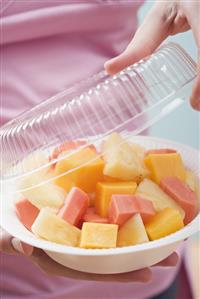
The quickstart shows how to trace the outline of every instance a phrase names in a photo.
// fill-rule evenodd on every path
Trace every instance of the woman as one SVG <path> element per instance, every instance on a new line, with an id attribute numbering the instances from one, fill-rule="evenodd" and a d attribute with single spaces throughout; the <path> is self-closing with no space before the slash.
<path id="1" fill-rule="evenodd" d="M 169 35 L 184 31 L 192 28 L 198 48 L 200 47 L 199 25 L 198 21 L 199 1 L 189 3 L 178 1 L 157 2 L 135 34 L 137 23 L 137 11 L 143 1 L 125 0 L 94 0 L 86 1 L 82 0 L 50 1 L 4 1 L 1 10 L 2 32 L 2 67 L 4 71 L 1 82 L 3 101 L 1 125 L 32 106 L 86 77 L 101 70 L 104 63 L 107 71 L 113 74 L 152 52 Z M 104 276 L 94 275 L 89 275 L 64 268 L 51 260 L 41 251 L 33 248 L 8 235 L 6 232 L 2 232 L 0 241 L 2 278 L 1 283 L 1 291 L 2 299 L 33 298 L 46 298 L 50 299 L 73 298 L 79 299 L 106 298 L 140 299 L 151 298 L 162 292 L 161 298 L 173 298 L 175 294 L 173 282 L 180 268 L 180 261 L 175 253 L 156 267 L 125 274 Z M 200 110 L 200 78 L 199 74 L 191 96 L 191 103 L 194 108 Z M 133 39 L 127 48 L 126 47 L 134 34 Z M 179 253 L 183 252 L 183 248 L 179 248 Z M 118 57 L 110 60 L 114 56 Z"/>

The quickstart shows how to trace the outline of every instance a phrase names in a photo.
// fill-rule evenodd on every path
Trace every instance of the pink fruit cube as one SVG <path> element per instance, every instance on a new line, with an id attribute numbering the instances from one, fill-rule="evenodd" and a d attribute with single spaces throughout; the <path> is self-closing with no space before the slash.
<path id="1" fill-rule="evenodd" d="M 96 215 L 95 208 L 91 207 L 89 207 L 86 212 L 83 216 L 83 219 L 82 217 L 83 222 L 87 222 L 100 223 L 108 223 L 108 218 L 102 217 L 97 214 Z"/>
<path id="2" fill-rule="evenodd" d="M 71 189 L 66 198 L 64 206 L 61 208 L 58 214 L 60 217 L 69 223 L 73 225 L 78 225 L 81 219 L 85 213 L 89 205 L 89 198 L 87 194 L 80 189 L 76 187 L 75 187 Z"/>
<path id="3" fill-rule="evenodd" d="M 163 190 L 165 192 L 179 204 L 185 212 L 185 214 L 184 223 L 187 224 L 193 219 L 196 213 L 196 209 L 197 197 L 194 191 L 193 191 L 184 183 L 179 179 L 176 177 L 169 177 L 162 179 L 160 183 L 160 186 Z"/>
<path id="4" fill-rule="evenodd" d="M 16 212 L 19 218 L 22 223 L 27 229 L 31 230 L 31 227 L 37 217 L 39 213 L 39 209 L 31 203 L 26 199 L 21 199 L 21 200 L 15 203 L 15 206 Z"/>
<path id="5" fill-rule="evenodd" d="M 134 196 L 130 195 L 112 195 L 111 200 L 109 207 L 108 218 L 110 223 L 120 225 L 118 226 L 122 226 L 135 212 L 135 208 L 133 204 L 132 197 Z"/>
<path id="6" fill-rule="evenodd" d="M 174 153 L 178 152 L 174 149 L 164 148 L 162 149 L 153 149 L 146 151 L 145 155 L 146 153 L 146 155 L 153 154 L 167 154 Z"/>
<path id="7" fill-rule="evenodd" d="M 132 198 L 133 204 L 135 209 L 135 213 L 139 213 L 140 214 L 144 224 L 146 224 L 151 218 L 153 216 L 156 214 L 153 204 L 150 200 L 145 199 L 145 198 L 138 195 L 133 195 Z"/>

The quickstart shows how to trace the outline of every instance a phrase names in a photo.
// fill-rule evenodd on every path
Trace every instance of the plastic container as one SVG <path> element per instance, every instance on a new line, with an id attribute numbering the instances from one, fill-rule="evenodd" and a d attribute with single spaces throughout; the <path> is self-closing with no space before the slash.
<path id="1" fill-rule="evenodd" d="M 0 133 L 0 154 L 2 162 L 0 171 L 2 196 L 1 201 L 1 209 L 2 215 L 1 226 L 14 236 L 28 243 L 45 250 L 52 258 L 68 267 L 83 271 L 97 273 L 118 273 L 137 269 L 154 264 L 168 255 L 174 250 L 179 242 L 195 232 L 197 228 L 197 218 L 190 224 L 179 232 L 157 241 L 147 244 L 121 248 L 102 250 L 89 250 L 64 246 L 38 239 L 21 224 L 14 211 L 14 203 L 18 193 L 25 191 L 24 187 L 20 184 L 21 180 L 52 165 L 58 160 L 70 156 L 72 152 L 66 153 L 53 160 L 47 159 L 52 153 L 52 149 L 68 140 L 85 140 L 98 148 L 99 144 L 112 132 L 121 132 L 126 138 L 135 140 L 142 144 L 145 143 L 149 148 L 158 146 L 166 148 L 166 141 L 154 139 L 147 137 L 133 137 L 146 129 L 151 125 L 169 113 L 184 101 L 188 99 L 193 81 L 196 75 L 196 64 L 182 48 L 175 44 L 164 45 L 150 56 L 112 77 L 102 72 L 88 79 L 59 94 L 28 111 L 2 127 Z M 195 160 L 198 155 L 195 151 L 183 146 L 172 143 L 168 145 L 183 151 L 186 166 L 197 172 Z M 32 185 L 29 189 L 45 183 L 56 178 L 49 177 Z M 46 158 L 37 160 L 37 151 L 43 151 Z M 31 169 L 26 166 L 25 160 L 28 155 L 32 162 Z M 86 145 L 81 145 L 74 151 L 78 151 Z"/>

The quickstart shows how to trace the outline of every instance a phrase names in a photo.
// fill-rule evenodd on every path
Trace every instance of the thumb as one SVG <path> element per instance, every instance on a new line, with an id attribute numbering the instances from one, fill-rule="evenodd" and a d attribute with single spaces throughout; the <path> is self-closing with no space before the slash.
<path id="1" fill-rule="evenodd" d="M 1 229 L 0 230 L 0 252 L 3 252 L 9 254 L 23 254 L 29 256 L 31 255 L 33 251 L 33 247 L 20 241 L 19 239 L 15 238 L 10 235 L 5 231 Z"/>
<path id="2" fill-rule="evenodd" d="M 154 51 L 169 34 L 170 30 L 170 26 L 175 15 L 171 13 L 170 17 L 165 14 L 170 10 L 166 9 L 166 4 L 164 3 L 157 2 L 147 15 L 144 21 L 141 26 L 137 30 L 134 37 L 128 46 L 123 53 L 116 57 L 106 62 L 104 66 L 107 72 L 112 75 L 118 72 L 139 60 L 153 53 Z"/>

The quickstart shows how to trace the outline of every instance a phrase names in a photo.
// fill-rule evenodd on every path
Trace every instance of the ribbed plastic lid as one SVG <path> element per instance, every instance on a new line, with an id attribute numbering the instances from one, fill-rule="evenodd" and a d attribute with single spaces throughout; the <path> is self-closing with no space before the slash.
<path id="1" fill-rule="evenodd" d="M 49 159 L 55 147 L 68 140 L 74 140 L 78 146 L 75 151 L 87 146 L 81 141 L 92 142 L 96 147 L 112 132 L 123 132 L 128 130 L 134 135 L 138 134 L 179 106 L 189 95 L 192 83 L 196 75 L 196 64 L 186 52 L 179 46 L 175 44 L 168 44 L 161 47 L 153 54 L 112 77 L 103 72 L 96 75 L 51 98 L 3 126 L 0 131 L 1 181 L 18 179 L 55 163 L 57 159 L 61 159 L 72 154 L 72 152 L 67 152 L 54 159 Z M 27 156 L 29 161 L 27 165 Z"/>

